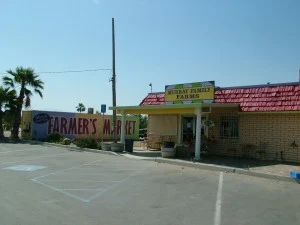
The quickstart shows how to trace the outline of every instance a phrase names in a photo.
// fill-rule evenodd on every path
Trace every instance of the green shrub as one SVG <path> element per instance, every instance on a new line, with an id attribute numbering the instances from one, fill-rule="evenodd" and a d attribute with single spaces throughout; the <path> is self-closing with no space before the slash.
<path id="1" fill-rule="evenodd" d="M 71 140 L 68 138 L 64 138 L 62 142 L 63 145 L 70 145 L 71 144 Z"/>
<path id="2" fill-rule="evenodd" d="M 102 142 L 99 142 L 97 143 L 98 147 L 97 149 L 100 150 L 102 149 Z"/>
<path id="3" fill-rule="evenodd" d="M 60 142 L 63 137 L 62 136 L 62 135 L 56 132 L 52 133 L 51 134 L 47 136 L 46 141 L 49 142 Z"/>
<path id="4" fill-rule="evenodd" d="M 77 147 L 84 148 L 98 149 L 98 144 L 96 140 L 94 138 L 90 137 L 86 139 L 82 139 L 76 140 L 76 142 L 75 143 Z"/>

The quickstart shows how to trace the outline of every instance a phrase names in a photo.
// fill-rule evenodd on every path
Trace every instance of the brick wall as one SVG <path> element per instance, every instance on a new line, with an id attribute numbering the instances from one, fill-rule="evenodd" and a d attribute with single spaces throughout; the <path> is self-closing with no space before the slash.
<path id="1" fill-rule="evenodd" d="M 279 114 L 275 115 L 270 114 L 268 115 L 241 115 L 240 117 L 241 125 L 240 123 L 241 136 L 240 140 L 243 142 L 248 142 L 257 145 L 261 142 L 267 142 L 267 159 L 272 160 L 276 158 L 276 154 L 278 154 L 277 159 L 280 159 L 280 151 L 283 151 L 283 158 L 287 161 L 300 162 L 300 147 L 292 147 L 291 145 L 294 141 L 298 146 L 300 143 L 300 114 Z"/>
<path id="2" fill-rule="evenodd" d="M 281 151 L 285 161 L 296 162 L 300 162 L 300 113 L 272 114 L 257 114 L 239 113 L 238 108 L 214 108 L 208 117 L 215 122 L 215 127 L 208 130 L 208 137 L 214 137 L 215 141 L 209 143 L 209 150 L 212 154 L 219 155 L 244 156 L 243 146 L 250 146 L 250 155 L 253 157 L 260 158 L 259 154 L 254 153 L 259 150 L 260 142 L 267 142 L 266 152 L 266 156 L 262 155 L 262 159 L 266 158 L 268 160 L 281 160 Z M 151 117 L 156 115 L 149 115 L 148 142 L 148 146 L 151 148 L 158 148 L 160 143 L 170 138 L 177 143 L 178 135 L 171 135 L 163 134 L 165 127 L 159 123 L 151 123 Z M 231 139 L 220 137 L 221 116 L 237 116 L 239 119 L 239 138 Z M 162 132 L 161 134 L 151 133 L 151 127 L 155 125 L 156 131 L 158 127 Z M 294 141 L 298 147 L 292 147 L 291 145 Z"/>
<path id="3" fill-rule="evenodd" d="M 148 120 L 147 141 L 148 148 L 159 149 L 161 144 L 165 141 L 173 141 L 177 142 L 178 136 L 177 138 L 178 128 L 178 115 L 150 115 L 148 116 Z"/>
<path id="4" fill-rule="evenodd" d="M 147 138 L 148 143 L 148 147 L 154 149 L 160 149 L 160 148 L 164 141 L 175 141 L 173 142 L 177 143 L 177 135 L 164 136 L 164 135 L 149 134 L 149 136 Z"/>
<path id="5" fill-rule="evenodd" d="M 266 156 L 261 155 L 261 159 L 276 160 L 281 160 L 281 150 L 282 152 L 283 160 L 293 162 L 300 162 L 300 114 L 239 114 L 235 111 L 225 110 L 220 109 L 218 110 L 214 110 L 209 116 L 209 118 L 215 121 L 215 127 L 209 130 L 209 136 L 215 135 L 215 143 L 210 144 L 210 150 L 213 154 L 220 155 L 230 155 L 241 156 L 244 154 L 243 150 L 243 146 L 250 146 L 249 150 L 252 157 L 260 158 L 259 154 L 254 155 L 256 151 L 260 150 L 260 143 L 265 142 L 267 146 L 266 149 Z M 239 139 L 226 139 L 220 137 L 220 128 L 221 116 L 239 116 Z M 298 147 L 293 147 L 291 146 L 294 141 Z"/>

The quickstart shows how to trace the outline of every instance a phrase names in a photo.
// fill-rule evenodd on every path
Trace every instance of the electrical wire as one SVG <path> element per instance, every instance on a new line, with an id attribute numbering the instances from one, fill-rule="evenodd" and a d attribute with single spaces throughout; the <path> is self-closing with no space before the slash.
<path id="1" fill-rule="evenodd" d="M 90 72 L 105 71 L 111 71 L 111 69 L 101 68 L 97 68 L 99 69 L 92 69 L 78 70 L 74 70 L 58 71 L 50 71 L 36 72 L 36 74 L 55 74 L 70 73 L 75 73 Z M 1 74 L 6 75 L 9 73 L 0 73 Z"/>

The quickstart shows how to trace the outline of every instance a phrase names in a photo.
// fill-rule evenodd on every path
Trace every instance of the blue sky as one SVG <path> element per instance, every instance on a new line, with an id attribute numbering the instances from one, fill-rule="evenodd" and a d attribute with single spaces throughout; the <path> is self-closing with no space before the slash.
<path id="1" fill-rule="evenodd" d="M 300 66 L 300 21 L 299 16 L 300 2 L 296 0 L 185 0 L 45 0 L 1 0 L 0 5 L 1 48 L 0 61 L 0 73 L 18 66 L 33 67 L 37 72 L 93 69 L 98 68 L 111 68 L 111 18 L 115 17 L 116 41 L 117 105 L 138 105 L 150 90 L 149 83 L 153 83 L 153 91 L 163 91 L 166 84 L 184 83 L 211 80 L 216 80 L 216 85 L 221 87 L 270 83 L 294 82 L 298 80 L 298 70 Z M 110 71 L 60 74 L 40 74 L 41 79 L 45 82 L 44 98 L 33 97 L 31 109 L 44 110 L 75 111 L 75 107 L 80 101 L 87 107 L 92 107 L 99 111 L 101 104 L 112 105 L 111 83 L 107 81 L 112 76 Z"/>

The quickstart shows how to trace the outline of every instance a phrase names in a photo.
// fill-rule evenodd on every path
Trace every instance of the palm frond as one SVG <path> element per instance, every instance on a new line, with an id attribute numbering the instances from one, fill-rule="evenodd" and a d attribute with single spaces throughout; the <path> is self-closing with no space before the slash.
<path id="1" fill-rule="evenodd" d="M 36 78 L 32 84 L 32 87 L 35 88 L 37 88 L 43 90 L 44 88 L 44 82 L 40 81 L 42 80 L 37 79 Z"/>
<path id="2" fill-rule="evenodd" d="M 3 80 L 3 84 L 6 86 L 13 88 L 15 87 L 14 83 L 12 78 L 5 76 L 1 79 Z"/>
<path id="3" fill-rule="evenodd" d="M 34 89 L 34 92 L 38 94 L 39 94 L 40 97 L 43 98 L 43 94 L 42 94 L 41 90 L 37 89 Z"/>
<path id="4" fill-rule="evenodd" d="M 26 88 L 24 89 L 24 93 L 26 97 L 29 96 L 29 97 L 33 95 L 32 94 L 31 90 L 30 90 Z"/>
<path id="5" fill-rule="evenodd" d="M 30 96 L 26 96 L 25 101 L 25 106 L 26 108 L 30 107 L 31 103 L 31 101 Z"/>

